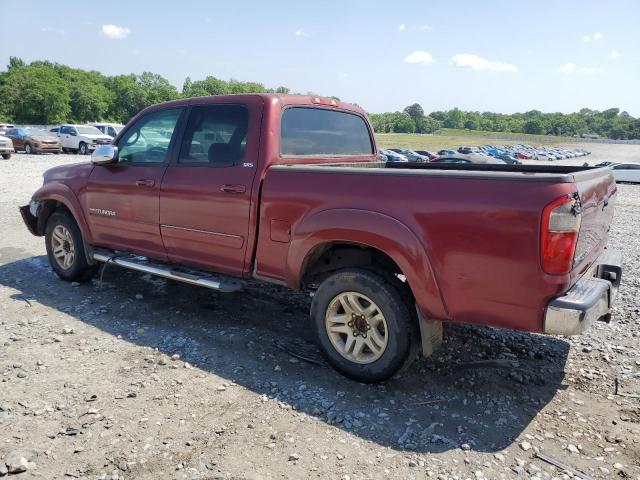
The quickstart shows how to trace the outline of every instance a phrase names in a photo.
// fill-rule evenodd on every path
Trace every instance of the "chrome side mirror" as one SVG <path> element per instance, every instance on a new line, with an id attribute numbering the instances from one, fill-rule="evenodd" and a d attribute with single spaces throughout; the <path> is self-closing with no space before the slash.
<path id="1" fill-rule="evenodd" d="M 106 165 L 110 164 L 117 163 L 118 159 L 118 149 L 115 145 L 107 144 L 105 145 L 101 145 L 96 148 L 92 154 L 91 161 L 94 165 Z"/>

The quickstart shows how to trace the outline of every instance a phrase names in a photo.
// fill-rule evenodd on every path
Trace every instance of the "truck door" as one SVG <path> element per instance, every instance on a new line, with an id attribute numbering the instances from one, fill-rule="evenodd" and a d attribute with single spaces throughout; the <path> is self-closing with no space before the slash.
<path id="1" fill-rule="evenodd" d="M 128 128 L 117 144 L 119 151 L 118 163 L 94 167 L 89 179 L 83 201 L 95 245 L 143 254 L 156 259 L 167 260 L 160 233 L 159 220 L 159 198 L 161 181 L 170 158 L 178 121 L 185 107 L 179 107 L 151 112 L 143 116 Z"/>
<path id="2" fill-rule="evenodd" d="M 64 149 L 72 148 L 72 146 L 70 140 L 71 136 L 70 135 L 70 127 L 64 125 L 59 127 L 57 134 L 59 138 L 61 146 Z"/>
<path id="3" fill-rule="evenodd" d="M 262 109 L 262 98 L 256 97 L 240 104 L 192 104 L 181 141 L 179 154 L 175 162 L 169 165 L 163 179 L 160 197 L 160 226 L 165 247 L 170 260 L 214 271 L 240 275 L 243 271 L 249 226 L 253 178 L 257 169 L 258 147 Z"/>

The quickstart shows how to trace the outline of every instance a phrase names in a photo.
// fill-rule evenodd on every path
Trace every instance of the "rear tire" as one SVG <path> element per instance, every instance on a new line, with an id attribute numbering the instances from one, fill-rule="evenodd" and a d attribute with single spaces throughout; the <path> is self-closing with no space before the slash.
<path id="1" fill-rule="evenodd" d="M 78 152 L 81 155 L 87 155 L 88 153 L 88 148 L 86 143 L 82 142 L 80 142 Z"/>
<path id="2" fill-rule="evenodd" d="M 412 341 L 417 333 L 417 326 L 400 289 L 389 278 L 364 269 L 353 268 L 338 271 L 323 281 L 314 296 L 311 307 L 311 320 L 318 345 L 330 365 L 346 377 L 365 383 L 375 383 L 387 380 L 412 361 Z"/>
<path id="3" fill-rule="evenodd" d="M 98 270 L 98 265 L 90 265 L 87 261 L 81 232 L 74 218 L 68 211 L 59 209 L 54 212 L 48 219 L 45 231 L 45 239 L 48 258 L 52 268 L 62 280 L 82 282 L 89 280 Z"/>
<path id="4" fill-rule="evenodd" d="M 6 160 L 9 160 L 11 158 L 11 154 L 9 153 L 7 154 L 2 154 L 2 158 Z"/>

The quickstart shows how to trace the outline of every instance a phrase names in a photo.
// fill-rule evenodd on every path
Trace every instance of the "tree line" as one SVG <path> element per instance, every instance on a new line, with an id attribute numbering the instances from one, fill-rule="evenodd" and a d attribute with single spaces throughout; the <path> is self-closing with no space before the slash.
<path id="1" fill-rule="evenodd" d="M 271 89 L 257 82 L 226 81 L 210 76 L 203 80 L 193 81 L 187 77 L 181 92 L 165 78 L 158 74 L 147 72 L 137 75 L 133 74 L 108 76 L 96 71 L 86 71 L 47 61 L 35 61 L 27 65 L 22 59 L 11 57 L 6 71 L 0 72 L 0 121 L 21 124 L 53 124 L 65 122 L 82 123 L 93 121 L 106 121 L 125 123 L 143 108 L 156 103 L 187 97 L 224 94 L 268 92 L 289 93 L 289 89 L 282 87 Z"/>
<path id="2" fill-rule="evenodd" d="M 287 87 L 268 88 L 257 82 L 227 81 L 212 76 L 193 81 L 187 76 L 180 91 L 160 74 L 149 73 L 108 76 L 96 71 L 86 71 L 47 61 L 35 61 L 28 64 L 16 57 L 11 57 L 6 70 L 0 73 L 0 121 L 21 124 L 53 124 L 63 122 L 111 121 L 124 124 L 143 108 L 153 104 L 174 99 L 208 95 L 243 93 L 291 93 Z M 640 120 L 616 108 L 598 111 L 585 108 L 572 114 L 546 113 L 535 110 L 523 113 L 505 114 L 486 112 L 463 111 L 457 108 L 445 111 L 436 111 L 426 114 L 420 104 L 412 104 L 400 112 L 374 113 L 369 115 L 375 131 L 379 133 L 432 133 L 442 128 L 571 136 L 589 134 L 616 139 L 640 139 Z"/>
<path id="3" fill-rule="evenodd" d="M 427 115 L 418 103 L 406 107 L 402 112 L 392 112 L 369 115 L 375 131 L 379 133 L 433 133 L 442 128 L 460 129 L 499 132 L 507 132 L 570 136 L 596 134 L 600 136 L 615 139 L 640 139 L 640 118 L 634 118 L 625 111 L 620 112 L 619 108 L 612 108 L 602 111 L 583 108 L 579 112 L 567 114 L 559 113 L 544 113 L 535 109 L 524 113 L 504 114 L 489 112 L 463 111 L 457 108 L 446 111 L 434 111 Z"/>

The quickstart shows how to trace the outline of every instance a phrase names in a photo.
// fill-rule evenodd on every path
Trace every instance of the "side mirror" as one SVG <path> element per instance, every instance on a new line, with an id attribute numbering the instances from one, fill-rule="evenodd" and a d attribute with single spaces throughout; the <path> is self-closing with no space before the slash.
<path id="1" fill-rule="evenodd" d="M 92 154 L 91 161 L 95 165 L 106 165 L 116 163 L 118 162 L 118 149 L 116 146 L 109 144 L 105 145 L 101 145 L 96 148 Z"/>
<path id="2" fill-rule="evenodd" d="M 77 132 L 73 131 L 72 131 L 68 133 L 72 136 L 76 136 L 78 135 Z"/>

